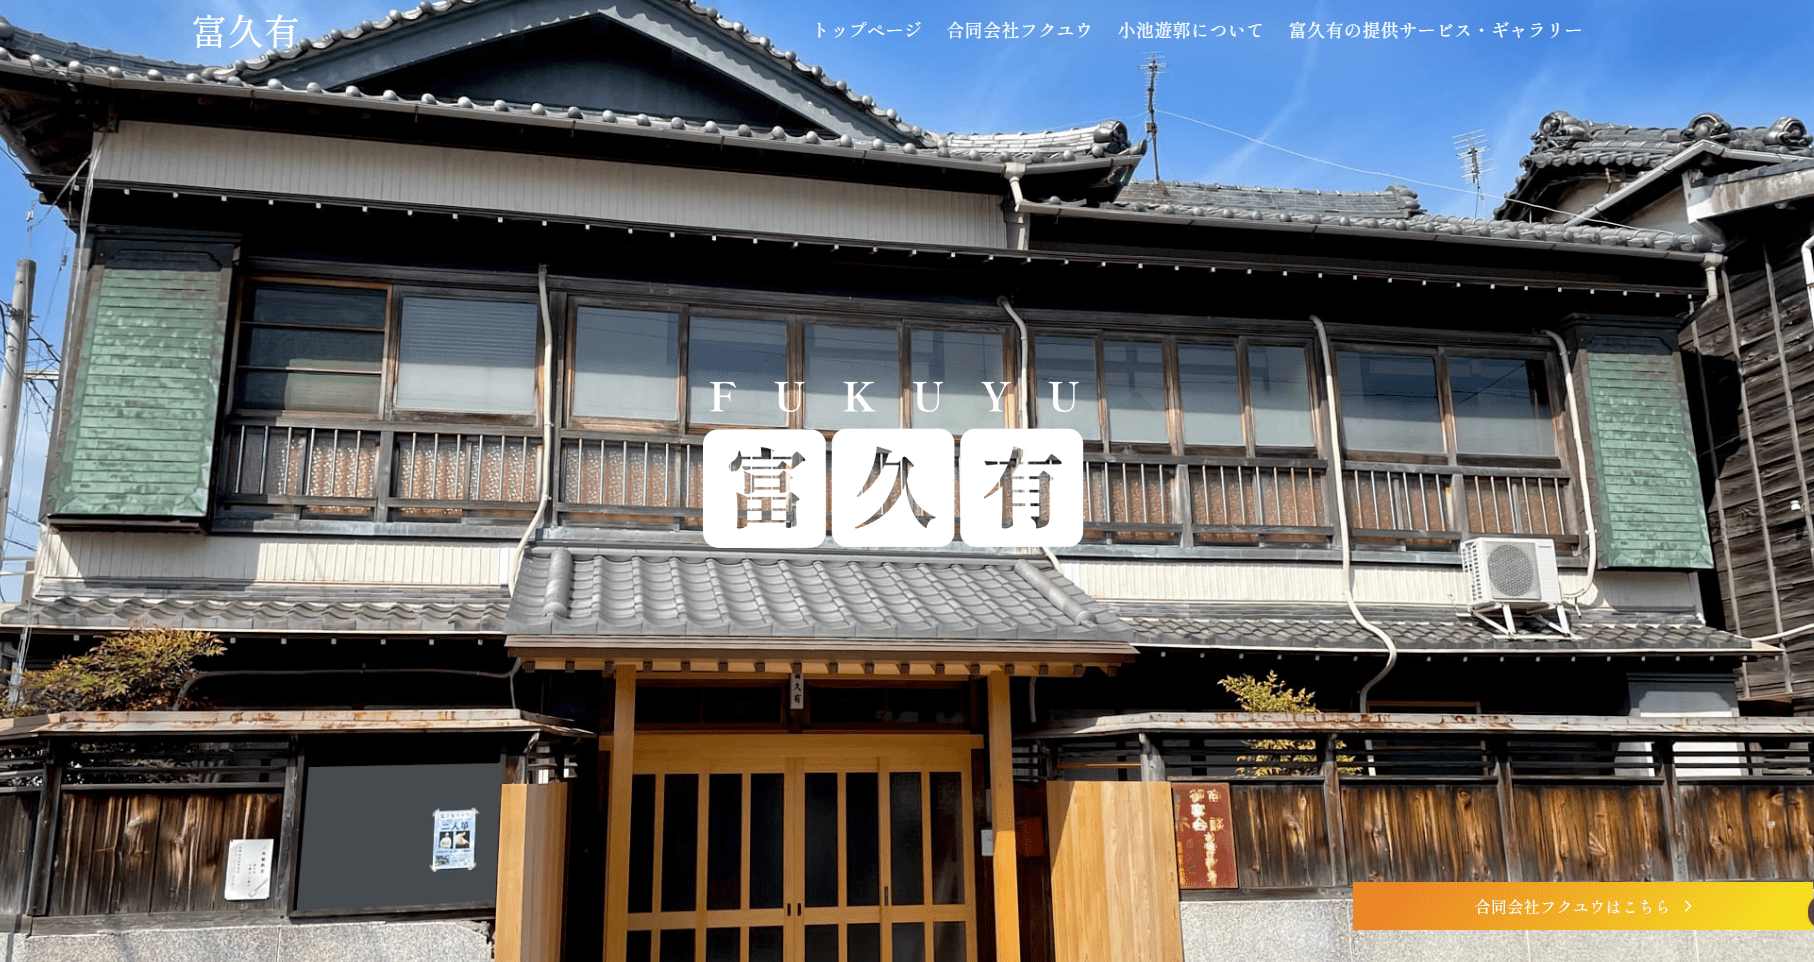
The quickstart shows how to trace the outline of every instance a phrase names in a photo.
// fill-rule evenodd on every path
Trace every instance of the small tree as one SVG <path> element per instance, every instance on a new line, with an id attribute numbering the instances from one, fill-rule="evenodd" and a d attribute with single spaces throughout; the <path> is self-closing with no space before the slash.
<path id="1" fill-rule="evenodd" d="M 47 669 L 25 672 L 19 703 L 8 706 L 6 713 L 13 716 L 71 711 L 113 711 L 158 710 L 168 708 L 186 683 L 197 676 L 194 659 L 222 654 L 225 645 L 209 632 L 168 628 L 136 628 L 107 638 L 86 653 L 64 657 Z"/>
<path id="2" fill-rule="evenodd" d="M 1252 712 L 1312 713 L 1317 711 L 1314 692 L 1309 689 L 1290 689 L 1272 670 L 1263 680 L 1247 675 L 1225 677 L 1218 684 L 1234 695 L 1242 710 Z M 1238 770 L 1243 774 L 1260 775 L 1290 775 L 1315 774 L 1320 765 L 1316 742 L 1312 740 L 1280 739 L 1260 739 L 1246 742 L 1247 746 L 1265 754 L 1238 757 L 1237 761 L 1271 763 Z M 1353 761 L 1352 756 L 1338 754 L 1337 761 Z M 1343 769 L 1343 773 L 1355 773 L 1358 769 Z M 1336 748 L 1344 745 L 1337 740 Z"/>

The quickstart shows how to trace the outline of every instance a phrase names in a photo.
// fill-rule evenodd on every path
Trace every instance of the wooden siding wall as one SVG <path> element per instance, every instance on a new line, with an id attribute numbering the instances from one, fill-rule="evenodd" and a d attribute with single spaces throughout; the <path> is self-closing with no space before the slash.
<path id="1" fill-rule="evenodd" d="M 414 206 L 428 210 L 474 211 L 814 237 L 975 248 L 1003 247 L 1007 233 L 997 196 L 477 150 L 466 150 L 265 132 L 122 121 L 97 162 L 95 176 L 100 182 L 140 185 Z"/>
<path id="2" fill-rule="evenodd" d="M 1182 962 L 1183 953 L 1169 783 L 1162 782 L 1059 782 L 1049 783 L 1047 796 L 1052 874 L 1052 913 L 1056 962 Z"/>
<path id="3" fill-rule="evenodd" d="M 1614 881 L 1814 878 L 1814 785 L 1683 784 L 1680 797 L 1682 872 L 1675 871 L 1665 784 L 1515 784 L 1503 808 L 1494 780 L 1472 784 L 1409 782 L 1343 783 L 1340 790 L 1342 841 L 1334 863 L 1329 842 L 1328 796 L 1323 782 L 1235 782 L 1232 797 L 1240 888 L 1257 894 L 1269 890 L 1326 888 L 1346 881 Z"/>
<path id="4" fill-rule="evenodd" d="M 1795 240 L 1733 251 L 1726 266 L 1729 294 L 1701 309 L 1681 337 L 1690 373 L 1698 378 L 1694 395 L 1703 475 L 1712 489 L 1706 507 L 1715 546 L 1714 557 L 1727 628 L 1746 635 L 1768 635 L 1814 623 L 1814 523 L 1809 485 L 1814 479 L 1814 331 L 1797 243 L 1807 235 L 1803 230 Z M 1787 641 L 1793 676 L 1785 680 L 1783 659 L 1767 659 L 1747 668 L 1740 693 L 1749 697 L 1814 696 L 1814 633 Z"/>
<path id="5" fill-rule="evenodd" d="M 1593 445 L 1595 506 L 1600 530 L 1599 544 L 1603 566 L 1617 567 L 1708 568 L 1712 563 L 1704 510 L 1701 503 L 1689 416 L 1678 357 L 1652 338 L 1628 338 L 1596 335 L 1588 338 L 1578 356 L 1587 395 L 1587 429 Z"/>
<path id="6" fill-rule="evenodd" d="M 441 540 L 426 543 L 395 540 L 339 538 L 230 537 L 144 532 L 61 531 L 46 535 L 39 558 L 38 578 L 45 581 L 68 579 L 101 582 L 112 580 L 229 583 L 299 583 L 353 585 L 409 585 L 496 586 L 508 580 L 510 548 L 493 544 L 466 544 Z"/>
<path id="7" fill-rule="evenodd" d="M 0 916 L 22 914 L 26 911 L 30 885 L 32 852 L 40 794 L 35 791 L 0 794 Z"/>
<path id="8" fill-rule="evenodd" d="M 230 901 L 223 899 L 227 844 L 232 839 L 278 838 L 282 803 L 281 791 L 181 791 L 165 789 L 145 791 L 66 791 L 61 797 L 57 833 L 54 843 L 53 879 L 46 914 L 61 916 L 208 911 L 277 912 L 276 900 Z"/>
<path id="9" fill-rule="evenodd" d="M 72 365 L 62 431 L 48 482 L 47 510 L 50 515 L 203 518 L 207 509 L 227 315 L 228 270 L 216 266 L 206 253 L 175 259 L 184 269 L 105 266 L 93 272 L 78 361 Z"/>

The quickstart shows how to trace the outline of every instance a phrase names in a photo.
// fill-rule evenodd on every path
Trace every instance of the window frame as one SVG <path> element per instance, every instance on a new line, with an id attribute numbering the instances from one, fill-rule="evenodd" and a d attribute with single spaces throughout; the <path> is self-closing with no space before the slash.
<path id="1" fill-rule="evenodd" d="M 543 369 L 545 352 L 544 335 L 539 316 L 540 307 L 536 294 L 461 287 L 430 287 L 406 284 L 392 284 L 388 320 L 386 373 L 388 380 L 384 395 L 385 419 L 398 422 L 421 423 L 439 423 L 458 422 L 488 425 L 539 426 L 546 406 L 547 374 Z M 403 301 L 409 296 L 533 304 L 538 314 L 532 349 L 534 360 L 531 370 L 533 411 L 529 414 L 499 413 L 402 408 L 396 404 L 396 393 L 400 375 Z"/>
<path id="2" fill-rule="evenodd" d="M 379 281 L 337 280 L 281 275 L 254 274 L 237 278 L 234 294 L 232 336 L 228 348 L 227 380 L 222 402 L 227 416 L 278 419 L 289 417 L 340 419 L 359 421 L 380 421 L 386 418 L 389 376 L 391 314 L 395 301 L 391 283 Z M 303 329 L 362 330 L 379 334 L 383 345 L 377 375 L 379 379 L 378 402 L 373 413 L 346 411 L 313 411 L 282 408 L 247 407 L 240 404 L 242 373 L 251 370 L 291 370 L 244 364 L 243 353 L 249 346 L 248 330 L 261 326 L 250 317 L 255 291 L 263 285 L 382 291 L 385 295 L 384 326 L 378 329 L 326 328 L 296 328 Z"/>
<path id="3" fill-rule="evenodd" d="M 1339 358 L 1343 352 L 1427 357 L 1432 359 L 1436 383 L 1443 453 L 1429 453 L 1351 448 L 1344 428 L 1342 458 L 1351 461 L 1440 465 L 1463 467 L 1527 467 L 1561 469 L 1570 468 L 1566 457 L 1558 378 L 1553 352 L 1531 347 L 1472 345 L 1454 347 L 1444 344 L 1425 345 L 1341 339 L 1330 346 L 1336 369 L 1328 373 L 1335 383 L 1335 416 L 1341 424 L 1345 394 L 1341 382 Z M 1490 358 L 1541 362 L 1544 375 L 1543 388 L 1549 408 L 1548 420 L 1552 438 L 1552 455 L 1487 454 L 1460 452 L 1449 366 L 1450 357 Z"/>
<path id="4" fill-rule="evenodd" d="M 1197 457 L 1314 458 L 1321 455 L 1325 433 L 1317 363 L 1308 340 L 1286 336 L 1258 335 L 1183 335 L 1142 331 L 1111 331 L 1098 328 L 1080 329 L 1043 326 L 1030 330 L 1031 348 L 1028 371 L 1032 420 L 1036 428 L 1041 394 L 1047 384 L 1038 373 L 1038 339 L 1056 337 L 1093 340 L 1099 440 L 1085 440 L 1086 450 L 1110 454 L 1166 454 Z M 1167 440 L 1163 442 L 1120 441 L 1113 438 L 1103 346 L 1109 341 L 1160 343 L 1166 405 Z M 1234 351 L 1243 440 L 1239 445 L 1192 444 L 1185 436 L 1182 383 L 1179 369 L 1180 349 L 1197 346 L 1230 348 Z M 1258 444 L 1254 419 L 1248 355 L 1251 346 L 1296 348 L 1303 353 L 1311 442 L 1310 446 Z"/>

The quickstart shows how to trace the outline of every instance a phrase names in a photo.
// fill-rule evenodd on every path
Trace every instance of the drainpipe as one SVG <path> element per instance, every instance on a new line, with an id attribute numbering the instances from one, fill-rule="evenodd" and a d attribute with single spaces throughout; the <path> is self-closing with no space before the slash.
<path id="1" fill-rule="evenodd" d="M 1538 331 L 1551 339 L 1556 346 L 1563 369 L 1577 469 L 1582 473 L 1580 488 L 1586 521 L 1587 551 L 1587 579 L 1582 589 L 1567 596 L 1567 600 L 1579 607 L 1579 600 L 1595 587 L 1593 583 L 1597 560 L 1597 529 L 1586 471 L 1587 464 L 1584 453 L 1583 435 L 1579 414 L 1579 404 L 1566 345 L 1560 336 L 1551 330 Z"/>
<path id="2" fill-rule="evenodd" d="M 1028 429 L 1030 422 L 1028 382 L 1028 361 L 1030 354 L 1030 336 L 1025 322 L 1016 311 L 1006 295 L 998 297 L 997 303 L 1008 315 L 1018 329 L 1020 343 L 1017 400 L 1018 404 L 1017 419 L 1019 428 Z M 1058 558 L 1050 548 L 1042 546 L 1041 550 L 1056 573 L 1062 574 Z M 1016 181 L 1015 191 L 1018 198 L 1018 185 Z"/>
<path id="3" fill-rule="evenodd" d="M 1012 200 L 1012 206 L 1006 218 L 1008 229 L 1008 247 L 1018 250 L 1028 250 L 1030 242 L 1030 217 L 1024 212 L 1023 207 L 1026 202 L 1021 187 L 1021 177 L 1025 174 L 1026 165 L 1022 163 L 1009 163 L 1004 166 L 1004 176 L 1008 179 Z"/>
<path id="4" fill-rule="evenodd" d="M 548 305 L 546 263 L 538 266 L 538 302 L 544 342 L 543 365 L 546 380 L 542 401 L 543 437 L 543 461 L 540 472 L 537 509 L 513 551 L 508 588 L 513 593 L 523 554 L 551 505 L 553 468 L 555 464 L 553 398 L 554 379 L 553 356 L 554 341 L 551 315 Z"/>
<path id="5" fill-rule="evenodd" d="M 1380 672 L 1364 685 L 1359 691 L 1359 711 L 1364 714 L 1368 709 L 1368 698 L 1371 691 L 1396 665 L 1399 651 L 1390 635 L 1366 618 L 1357 605 L 1353 589 L 1351 537 L 1342 464 L 1339 425 L 1334 409 L 1333 357 L 1324 323 L 1314 314 L 1309 317 L 1315 327 L 1319 341 L 1325 369 L 1325 410 L 1329 426 L 1330 458 L 1329 474 L 1335 487 L 1340 539 L 1343 592 L 1347 606 L 1356 624 L 1379 638 L 1387 649 L 1387 662 Z"/>

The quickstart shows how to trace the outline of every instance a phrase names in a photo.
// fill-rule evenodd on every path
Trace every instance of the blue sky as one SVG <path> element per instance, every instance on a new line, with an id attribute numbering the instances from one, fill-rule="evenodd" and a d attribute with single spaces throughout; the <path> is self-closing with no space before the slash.
<path id="1" fill-rule="evenodd" d="M 1672 0 L 1588 0 L 1584 2 L 1409 2 L 1236 3 L 1043 0 L 918 0 L 914 2 L 715 0 L 721 10 L 917 124 L 936 131 L 1040 130 L 1121 118 L 1138 139 L 1144 119 L 1144 60 L 1156 52 L 1166 65 L 1159 79 L 1160 171 L 1167 179 L 1332 190 L 1374 190 L 1394 182 L 1410 184 L 1434 213 L 1474 215 L 1477 201 L 1460 173 L 1451 142 L 1458 133 L 1484 130 L 1493 169 L 1482 185 L 1487 213 L 1509 187 L 1539 119 L 1560 108 L 1583 119 L 1682 127 L 1698 112 L 1715 111 L 1737 126 L 1766 125 L 1787 114 L 1814 121 L 1814 19 L 1806 2 L 1689 3 Z M 225 52 L 196 49 L 197 17 L 222 16 L 227 34 L 242 17 L 256 25 L 250 36 L 268 48 L 272 18 L 293 18 L 299 40 L 385 16 L 384 0 L 23 0 L 0 10 L 15 25 L 65 39 L 161 58 L 214 64 L 257 53 L 247 38 Z M 55 215 L 33 206 L 34 196 L 16 176 L 0 179 L 0 264 L 28 255 L 39 260 L 38 330 L 59 345 L 69 273 L 57 266 L 71 239 Z M 45 406 L 27 396 L 25 444 L 12 501 L 26 516 L 35 516 L 44 450 Z M 8 518 L 7 538 L 35 544 L 35 526 Z M 952 26 L 973 24 L 996 36 L 952 39 Z M 0 579 L 5 598 L 17 598 L 17 579 Z M 1388 22 L 1398 37 L 1368 37 Z M 1008 23 L 1032 36 L 1001 37 Z M 1292 24 L 1304 24 L 1305 39 L 1292 39 Z"/>

